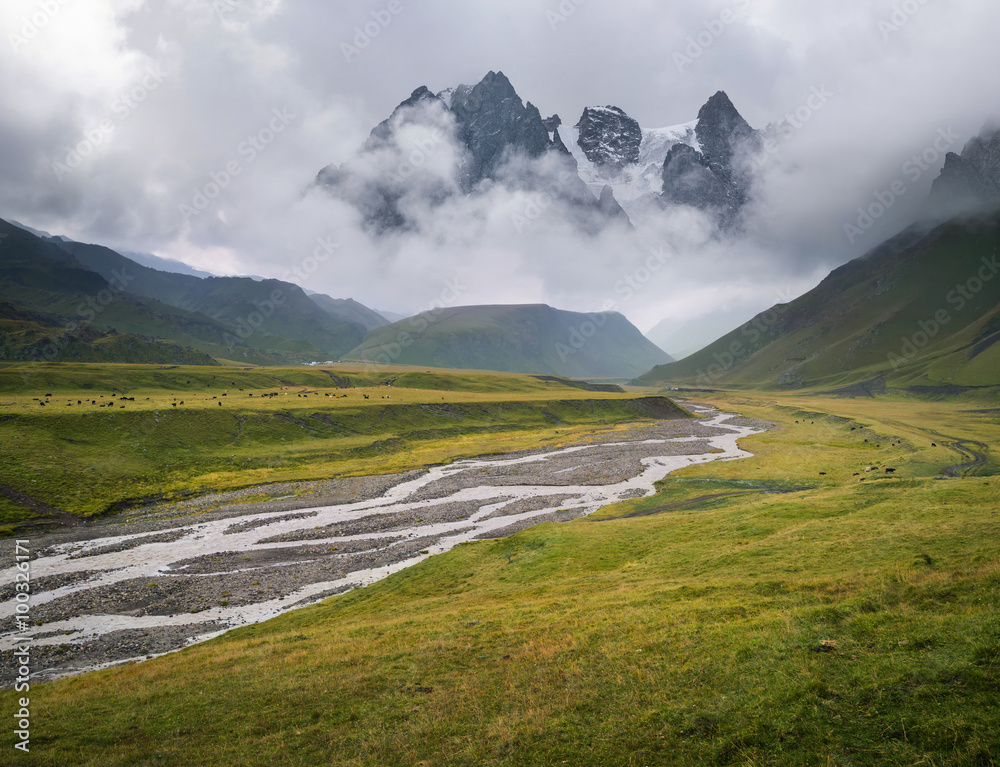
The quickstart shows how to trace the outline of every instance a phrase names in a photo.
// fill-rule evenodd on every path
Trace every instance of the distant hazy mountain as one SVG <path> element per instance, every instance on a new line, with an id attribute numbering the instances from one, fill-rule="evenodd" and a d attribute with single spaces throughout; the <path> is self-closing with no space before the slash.
<path id="1" fill-rule="evenodd" d="M 450 308 L 425 313 L 373 331 L 360 346 L 350 352 L 345 358 L 448 368 L 479 369 L 585 378 L 630 378 L 669 358 L 620 314 L 583 314 L 558 310 L 542 305 L 520 306 L 479 306 Z"/>
<path id="2" fill-rule="evenodd" d="M 795 387 L 820 383 L 831 386 L 867 380 L 885 380 L 904 386 L 986 386 L 1000 383 L 1000 213 L 983 217 L 956 219 L 929 232 L 915 226 L 830 274 L 820 285 L 789 304 L 778 305 L 682 361 L 656 368 L 639 379 L 643 384 L 747 384 Z"/>
<path id="3" fill-rule="evenodd" d="M 374 310 L 378 314 L 386 319 L 390 323 L 397 322 L 406 319 L 411 315 L 378 309 L 379 310 Z"/>
<path id="4" fill-rule="evenodd" d="M 201 278 L 214 277 L 213 273 L 197 269 L 177 260 L 164 258 L 148 253 L 129 251 L 118 251 L 124 256 L 144 266 L 160 271 L 187 275 Z"/>
<path id="5" fill-rule="evenodd" d="M 747 319 L 750 312 L 745 314 L 723 307 L 716 311 L 690 321 L 663 320 L 645 334 L 652 342 L 676 359 L 680 360 L 698 351 Z"/>
<path id="6" fill-rule="evenodd" d="M 368 331 L 390 324 L 390 320 L 379 313 L 366 307 L 352 299 L 336 299 L 324 294 L 310 293 L 309 298 L 327 313 L 334 317 L 361 325 Z"/>

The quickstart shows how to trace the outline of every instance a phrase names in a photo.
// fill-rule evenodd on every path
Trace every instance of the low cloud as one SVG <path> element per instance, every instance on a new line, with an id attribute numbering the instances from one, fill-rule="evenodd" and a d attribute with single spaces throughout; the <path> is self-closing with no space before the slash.
<path id="1" fill-rule="evenodd" d="M 749 2 L 682 73 L 672 56 L 733 5 L 627 2 L 623 7 L 581 2 L 555 26 L 547 14 L 561 4 L 406 2 L 350 62 L 340 51 L 387 3 L 210 2 L 206 0 L 57 2 L 58 10 L 21 46 L 11 40 L 43 6 L 35 0 L 12 0 L 0 6 L 3 113 L 0 117 L 0 215 L 74 238 L 165 255 L 211 271 L 279 277 L 310 257 L 319 238 L 334 237 L 339 246 L 304 287 L 404 313 L 429 307 L 450 280 L 462 284 L 461 303 L 545 302 L 567 309 L 594 311 L 612 304 L 645 330 L 665 317 L 698 318 L 722 304 L 755 312 L 812 286 L 830 269 L 878 244 L 918 215 L 944 155 L 916 175 L 907 163 L 939 145 L 942 131 L 958 137 L 947 151 L 959 151 L 1000 104 L 994 78 L 1000 59 L 994 40 L 1000 9 L 987 4 L 923 3 L 899 25 L 889 0 L 849 0 L 831 8 L 779 0 Z M 460 152 L 444 112 L 401 128 L 393 145 L 359 156 L 370 130 L 419 84 L 436 90 L 479 79 L 489 70 L 504 70 L 522 97 L 571 124 L 587 104 L 616 104 L 649 128 L 688 122 L 712 93 L 723 88 L 750 123 L 759 129 L 790 116 L 797 122 L 767 156 L 743 237 L 714 235 L 710 219 L 688 208 L 644 216 L 633 232 L 615 226 L 582 234 L 566 204 L 497 182 L 472 195 L 456 193 Z M 313 186 L 318 170 L 353 162 L 355 179 L 407 177 L 397 205 L 412 227 L 374 236 L 356 207 Z M 557 169 L 542 162 L 509 168 L 514 177 L 552 178 Z M 212 203 L 185 218 L 182 208 L 216 184 Z M 81 146 L 87 153 L 68 174 L 55 172 Z M 279 132 L 270 125 L 276 111 L 294 115 Z M 252 158 L 240 149 L 255 136 L 260 146 Z M 906 184 L 889 205 L 884 202 L 896 181 Z M 880 203 L 885 210 L 861 226 Z"/>

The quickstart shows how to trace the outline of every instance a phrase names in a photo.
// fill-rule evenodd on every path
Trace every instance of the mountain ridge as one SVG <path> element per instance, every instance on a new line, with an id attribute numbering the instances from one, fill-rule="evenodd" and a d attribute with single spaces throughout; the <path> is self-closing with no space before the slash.
<path id="1" fill-rule="evenodd" d="M 360 346 L 348 353 L 344 358 L 386 364 L 405 364 L 464 369 L 478 369 L 592 379 L 628 379 L 644 369 L 647 360 L 669 360 L 669 356 L 644 337 L 628 320 L 618 313 L 580 313 L 554 309 L 544 304 L 506 305 L 498 304 L 433 310 L 373 331 Z"/>

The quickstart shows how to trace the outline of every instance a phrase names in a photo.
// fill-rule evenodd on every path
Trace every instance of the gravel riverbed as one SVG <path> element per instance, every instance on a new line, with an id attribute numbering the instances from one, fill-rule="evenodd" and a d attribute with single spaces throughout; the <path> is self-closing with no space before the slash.
<path id="1" fill-rule="evenodd" d="M 669 421 L 594 437 L 568 448 L 489 456 L 394 475 L 342 478 L 306 483 L 282 483 L 145 507 L 31 540 L 31 593 L 28 620 L 17 626 L 13 545 L 4 547 L 0 583 L 0 686 L 12 686 L 16 675 L 10 647 L 30 645 L 32 681 L 42 681 L 122 662 L 140 660 L 173 651 L 236 626 L 261 621 L 303 605 L 372 583 L 463 542 L 504 537 L 539 523 L 571 521 L 616 501 L 653 494 L 654 484 L 675 469 L 695 463 L 747 457 L 735 440 L 771 425 L 723 414 L 706 413 L 701 420 Z"/>

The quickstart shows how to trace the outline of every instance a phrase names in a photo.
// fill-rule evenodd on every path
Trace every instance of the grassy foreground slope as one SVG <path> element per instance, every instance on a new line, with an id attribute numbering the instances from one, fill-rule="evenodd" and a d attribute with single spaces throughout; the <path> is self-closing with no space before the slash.
<path id="1" fill-rule="evenodd" d="M 379 373 L 370 366 L 326 368 L 253 368 L 116 365 L 0 365 L 0 497 L 0 528 L 31 518 L 33 512 L 13 500 L 25 496 L 44 506 L 79 515 L 98 514 L 147 500 L 212 492 L 269 483 L 399 471 L 495 451 L 516 450 L 562 442 L 588 428 L 648 418 L 685 417 L 668 399 L 587 390 L 578 383 L 524 376 L 395 370 L 391 374 Z"/>
<path id="2" fill-rule="evenodd" d="M 465 545 L 374 585 L 163 658 L 31 688 L 34 764 L 148 765 L 415 765 L 996 765 L 1000 757 L 1000 513 L 996 507 L 998 412 L 969 404 L 784 397 L 716 403 L 775 422 L 780 428 L 742 441 L 754 458 L 687 468 L 664 482 L 657 498 L 632 501 L 575 523 L 538 526 L 508 539 Z M 15 694 L 3 692 L 0 709 L 12 711 Z M 973 446 L 983 462 L 962 454 Z"/>

